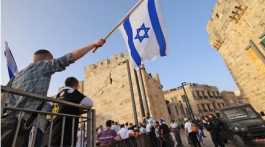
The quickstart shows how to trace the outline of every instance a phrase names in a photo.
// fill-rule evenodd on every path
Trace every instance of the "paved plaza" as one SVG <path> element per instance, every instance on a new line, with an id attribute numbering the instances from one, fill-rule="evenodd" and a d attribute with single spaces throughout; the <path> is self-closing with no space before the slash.
<path id="1" fill-rule="evenodd" d="M 204 144 L 203 142 L 202 147 L 214 147 L 214 145 L 211 140 L 210 134 L 206 131 L 205 130 L 206 136 L 204 139 Z M 181 132 L 182 142 L 184 143 L 184 147 L 190 147 L 192 146 L 188 144 L 186 136 L 185 137 L 184 132 Z M 255 143 L 254 145 L 254 143 L 248 146 L 251 147 L 265 147 L 265 141 L 261 143 Z M 227 147 L 238 147 L 230 142 L 224 146 Z"/>

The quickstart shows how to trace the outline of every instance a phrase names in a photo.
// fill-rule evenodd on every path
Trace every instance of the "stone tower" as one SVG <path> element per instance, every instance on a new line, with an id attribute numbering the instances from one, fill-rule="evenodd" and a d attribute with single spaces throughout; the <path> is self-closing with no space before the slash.
<path id="1" fill-rule="evenodd" d="M 265 111 L 265 0 L 217 0 L 216 6 L 213 8 L 212 15 L 208 23 L 207 30 L 208 31 L 210 44 L 216 49 L 223 58 L 235 81 L 240 90 L 240 91 L 244 98 L 247 98 L 250 103 L 254 106 L 256 110 L 261 111 Z"/>
<path id="2" fill-rule="evenodd" d="M 124 61 L 128 61 L 128 56 L 123 54 L 114 55 L 111 59 L 106 59 L 101 61 L 97 63 L 86 66 L 85 71 L 85 78 L 83 82 L 83 93 L 89 96 L 93 99 L 95 105 L 97 121 L 97 125 L 104 124 L 105 121 L 109 119 L 122 123 L 127 122 L 134 122 L 134 118 L 133 111 L 131 95 L 130 91 L 128 73 L 128 69 Z M 137 88 L 136 78 L 135 73 L 139 76 L 139 72 L 134 72 L 133 67 L 130 65 L 130 69 L 132 81 L 134 98 L 135 99 L 137 116 L 139 122 L 146 116 L 148 111 L 150 112 L 150 115 L 157 119 L 162 117 L 167 120 L 169 120 L 169 116 L 158 76 L 153 77 L 144 70 L 146 69 L 142 69 L 142 77 L 145 87 L 144 91 L 146 96 L 147 105 L 143 106 L 142 99 L 139 95 L 139 91 L 143 91 L 142 86 L 138 91 Z"/>

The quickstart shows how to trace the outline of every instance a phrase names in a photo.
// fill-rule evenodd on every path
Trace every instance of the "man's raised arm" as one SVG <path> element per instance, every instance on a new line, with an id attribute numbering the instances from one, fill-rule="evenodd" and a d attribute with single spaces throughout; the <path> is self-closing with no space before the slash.
<path id="1" fill-rule="evenodd" d="M 100 39 L 95 42 L 84 47 L 80 48 L 79 48 L 75 50 L 71 53 L 72 55 L 72 57 L 75 61 L 79 59 L 83 56 L 88 52 L 92 50 L 100 47 L 104 45 L 105 41 L 104 39 Z"/>

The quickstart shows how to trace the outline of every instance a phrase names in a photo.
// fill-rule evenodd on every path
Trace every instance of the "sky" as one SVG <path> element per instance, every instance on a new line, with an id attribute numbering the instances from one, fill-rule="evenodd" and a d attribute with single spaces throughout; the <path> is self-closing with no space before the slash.
<path id="1" fill-rule="evenodd" d="M 3 53 L 3 41 L 8 41 L 19 70 L 22 69 L 32 62 L 32 53 L 39 49 L 48 49 L 53 53 L 55 57 L 60 57 L 76 48 L 81 47 L 102 37 L 112 29 L 126 13 L 137 1 L 135 0 L 2 0 L 1 9 L 1 85 L 6 84 L 9 79 L 5 59 Z M 173 88 L 178 86 L 184 81 L 217 86 L 221 90 L 236 90 L 237 88 L 230 74 L 221 57 L 216 50 L 210 47 L 206 30 L 207 23 L 211 15 L 212 9 L 216 2 L 215 0 L 160 0 L 160 5 L 167 33 L 167 46 L 170 51 L 168 56 L 156 60 L 145 64 L 148 72 L 159 74 L 161 82 L 165 89 Z M 105 45 L 96 52 L 88 54 L 83 58 L 73 64 L 64 71 L 53 75 L 49 90 L 48 95 L 54 95 L 63 84 L 66 77 L 74 76 L 81 80 L 84 78 L 84 66 L 95 63 L 102 59 L 109 58 L 114 54 L 127 51 L 125 43 L 118 29 L 110 36 Z"/>

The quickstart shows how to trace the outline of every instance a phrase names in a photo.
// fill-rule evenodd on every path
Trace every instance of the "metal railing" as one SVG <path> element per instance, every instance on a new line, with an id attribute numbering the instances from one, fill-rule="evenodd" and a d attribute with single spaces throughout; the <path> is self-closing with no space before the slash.
<path id="1" fill-rule="evenodd" d="M 14 89 L 5 86 L 1 86 L 1 93 L 8 93 L 14 95 L 24 96 L 24 98 L 37 100 L 45 102 L 51 102 L 59 104 L 67 105 L 75 108 L 82 109 L 85 115 L 74 115 L 62 113 L 47 112 L 39 110 L 28 109 L 28 108 L 2 106 L 2 111 L 16 112 L 20 112 L 41 115 L 50 116 L 48 130 L 48 140 L 46 146 L 51 147 L 52 138 L 53 128 L 55 122 L 54 121 L 56 117 L 61 119 L 62 123 L 61 131 L 59 135 L 60 135 L 60 147 L 64 147 L 64 137 L 66 129 L 71 129 L 72 134 L 71 139 L 71 147 L 73 147 L 76 143 L 74 138 L 76 138 L 75 133 L 75 120 L 78 119 L 78 127 L 80 134 L 81 141 L 79 142 L 81 147 L 95 147 L 96 145 L 95 114 L 95 110 L 90 107 L 73 103 L 66 101 L 48 97 L 41 96 L 36 94 L 30 93 L 16 89 Z M 22 119 L 21 115 L 18 115 L 17 122 L 16 126 L 13 126 L 15 130 L 14 136 L 12 142 L 12 147 L 16 147 L 18 143 L 18 137 L 21 132 L 21 127 Z M 39 128 L 37 126 L 30 126 L 33 128 L 30 128 L 32 133 L 30 141 L 29 146 L 34 147 L 37 131 L 33 129 Z M 72 119 L 72 128 L 65 128 L 66 120 Z M 1 96 L 1 102 L 8 98 L 7 96 L 5 99 Z M 5 120 L 1 119 L 1 124 Z M 3 140 L 1 136 L 1 145 Z M 3 114 L 0 115 L 3 117 Z M 4 130 L 0 130 L 3 132 Z"/>

